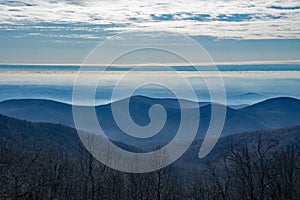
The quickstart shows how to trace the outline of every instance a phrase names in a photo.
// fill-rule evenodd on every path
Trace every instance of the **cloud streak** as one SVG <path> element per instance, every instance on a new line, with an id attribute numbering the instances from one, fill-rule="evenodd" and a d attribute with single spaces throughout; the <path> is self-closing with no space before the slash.
<path id="1" fill-rule="evenodd" d="M 298 0 L 276 1 L 258 1 L 260 0 L 228 1 L 222 0 L 217 2 L 212 0 L 208 0 L 198 1 L 194 0 L 188 1 L 181 0 L 169 1 L 164 0 L 154 1 L 141 1 L 135 0 L 129 1 L 121 0 L 109 1 L 103 0 L 99 1 L 89 0 L 84 1 L 74 0 L 66 0 L 62 1 L 54 0 L 32 0 L 30 4 L 24 0 L 15 1 L 13 0 L 0 0 L 0 26 L 2 30 L 31 30 L 37 27 L 37 30 L 46 29 L 54 31 L 57 29 L 64 31 L 72 37 L 76 38 L 80 37 L 84 39 L 98 39 L 98 37 L 130 30 L 163 30 L 182 33 L 197 36 L 210 36 L 220 38 L 249 39 L 263 39 L 300 38 L 300 14 L 299 10 L 300 6 Z M 92 36 L 86 32 L 94 32 L 99 36 Z M 63 36 L 60 32 L 57 37 Z"/>

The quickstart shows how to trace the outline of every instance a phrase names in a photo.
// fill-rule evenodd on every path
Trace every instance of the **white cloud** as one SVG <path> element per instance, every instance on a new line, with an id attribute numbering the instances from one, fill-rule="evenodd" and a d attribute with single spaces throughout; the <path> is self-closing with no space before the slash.
<path id="1" fill-rule="evenodd" d="M 0 73 L 0 85 L 6 84 L 13 85 L 59 85 L 68 85 L 72 86 L 77 76 L 77 71 L 47 71 L 43 70 L 31 71 L 19 71 L 15 70 L 11 71 L 3 70 Z M 241 80 L 247 79 L 247 78 L 255 80 L 267 80 L 292 79 L 299 80 L 300 75 L 300 71 L 224 71 L 220 72 L 206 71 L 202 71 L 201 75 L 206 78 L 241 78 Z M 126 78 L 125 80 L 132 84 L 136 84 L 134 80 L 139 77 L 141 77 L 147 81 L 147 77 L 153 77 L 153 75 L 159 75 L 160 78 L 170 80 L 174 84 L 178 84 L 178 72 L 162 71 L 142 71 L 132 72 L 128 74 L 121 71 L 107 71 L 101 79 L 101 83 L 99 82 L 100 85 L 105 86 L 112 86 L 126 74 Z M 101 71 L 89 71 L 81 74 L 85 78 L 81 80 L 87 80 L 81 84 L 85 85 L 89 85 L 91 80 L 97 80 L 102 73 Z M 193 78 L 197 80 L 201 79 L 198 72 L 180 72 L 180 75 L 185 78 L 193 80 Z"/>
<path id="2" fill-rule="evenodd" d="M 166 30 L 183 33 L 191 35 L 206 35 L 221 38 L 260 39 L 283 38 L 300 38 L 300 4 L 298 0 L 274 0 L 270 1 L 250 0 L 237 1 L 229 0 L 213 1 L 215 0 L 189 0 L 191 1 L 179 0 L 170 1 L 164 0 L 154 1 L 124 0 L 102 1 L 90 0 L 83 1 L 77 0 L 65 0 L 61 1 L 45 0 L 32 0 L 29 5 L 25 0 L 13 1 L 0 0 L 0 21 L 2 29 L 29 29 L 33 27 L 26 27 L 27 24 L 46 23 L 49 25 L 57 23 L 71 25 L 80 23 L 79 27 L 58 27 L 71 31 L 80 28 L 94 31 L 100 28 L 106 31 L 112 31 L 117 32 L 129 30 L 144 30 L 144 28 L 152 30 Z M 91 27 L 83 25 L 82 24 L 95 25 Z"/>

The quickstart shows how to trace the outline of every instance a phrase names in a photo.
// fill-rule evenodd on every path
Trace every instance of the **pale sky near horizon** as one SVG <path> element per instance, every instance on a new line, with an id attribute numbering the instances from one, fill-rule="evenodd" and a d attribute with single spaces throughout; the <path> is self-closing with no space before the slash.
<path id="1" fill-rule="evenodd" d="M 142 32 L 147 31 L 157 31 L 161 30 L 188 35 L 201 44 L 208 52 L 215 62 L 232 62 L 300 60 L 300 2 L 296 0 L 285 1 L 281 0 L 272 1 L 246 0 L 241 1 L 225 0 L 218 1 L 208 0 L 198 1 L 194 0 L 186 2 L 182 0 L 168 1 L 164 0 L 154 1 L 140 1 L 134 0 L 129 2 L 124 0 L 107 1 L 103 0 L 99 1 L 89 0 L 85 1 L 75 0 L 33 0 L 29 3 L 24 0 L 0 0 L 0 63 L 21 63 L 26 64 L 30 63 L 49 64 L 80 63 L 95 46 L 109 37 L 128 31 Z"/>

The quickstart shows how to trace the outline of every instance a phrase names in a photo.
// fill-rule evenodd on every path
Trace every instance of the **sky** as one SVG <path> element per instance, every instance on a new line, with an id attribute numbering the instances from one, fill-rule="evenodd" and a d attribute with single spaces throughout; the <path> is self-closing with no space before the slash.
<path id="1" fill-rule="evenodd" d="M 163 31 L 183 34 L 191 37 L 205 48 L 215 62 L 224 62 L 275 61 L 300 60 L 300 2 L 296 0 L 273 0 L 269 1 L 253 0 L 234 1 L 230 0 L 192 0 L 188 1 L 180 0 L 168 1 L 164 0 L 150 1 L 101 0 L 97 1 L 93 0 L 33 0 L 29 1 L 21 0 L 0 0 L 0 63 L 43 64 L 80 64 L 91 50 L 101 42 L 129 31 L 137 33 Z"/>

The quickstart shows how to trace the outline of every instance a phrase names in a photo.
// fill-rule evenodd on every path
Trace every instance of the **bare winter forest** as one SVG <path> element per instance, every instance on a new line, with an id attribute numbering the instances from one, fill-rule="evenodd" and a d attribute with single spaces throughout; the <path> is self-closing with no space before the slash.
<path id="1" fill-rule="evenodd" d="M 293 127 L 264 133 L 259 132 L 253 133 L 251 137 L 242 135 L 225 141 L 221 141 L 218 154 L 202 164 L 199 168 L 192 166 L 190 170 L 175 164 L 154 172 L 142 174 L 136 174 L 122 173 L 111 169 L 99 163 L 80 145 L 75 156 L 61 152 L 46 150 L 37 145 L 29 150 L 24 147 L 15 145 L 12 140 L 2 137 L 0 149 L 0 199 L 124 199 L 224 199 L 246 199 L 256 200 L 279 199 L 295 200 L 300 199 L 300 150 L 297 140 L 293 140 L 299 133 L 299 127 Z M 291 140 L 295 142 L 286 142 Z"/>

